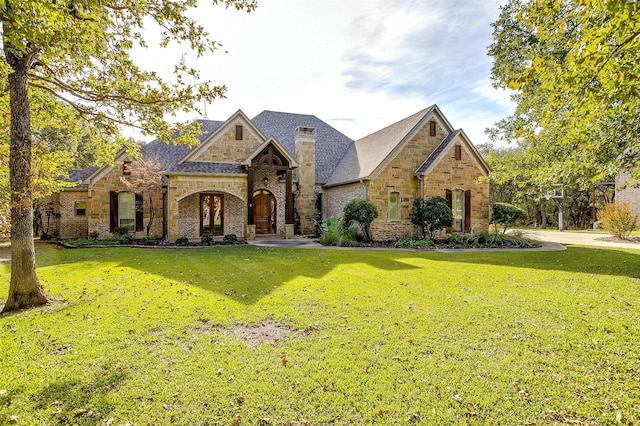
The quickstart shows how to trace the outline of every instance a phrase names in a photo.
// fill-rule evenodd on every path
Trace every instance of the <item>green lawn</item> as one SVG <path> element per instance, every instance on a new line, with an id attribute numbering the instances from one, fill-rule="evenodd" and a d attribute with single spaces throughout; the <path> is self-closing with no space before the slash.
<path id="1" fill-rule="evenodd" d="M 438 252 L 339 250 L 295 250 L 246 246 L 178 250 L 129 248 L 68 250 L 41 244 L 38 249 L 39 275 L 48 294 L 59 301 L 48 307 L 0 317 L 0 424 L 154 425 L 158 424 L 213 425 L 446 424 L 640 424 L 640 251 L 573 247 L 561 252 Z M 9 264 L 0 264 L 0 294 L 7 295 Z"/>

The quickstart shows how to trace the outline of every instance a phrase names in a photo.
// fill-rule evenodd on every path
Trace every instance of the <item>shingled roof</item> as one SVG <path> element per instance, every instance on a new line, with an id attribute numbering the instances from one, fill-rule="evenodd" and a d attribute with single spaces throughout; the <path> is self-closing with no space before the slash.
<path id="1" fill-rule="evenodd" d="M 291 156 L 295 159 L 295 128 L 300 127 L 306 127 L 315 128 L 316 134 L 316 165 L 315 170 L 316 182 L 322 183 L 327 182 L 341 159 L 353 144 L 353 140 L 313 115 L 308 115 L 268 111 L 264 111 L 250 121 L 260 130 L 265 137 L 274 137 Z"/>
<path id="2" fill-rule="evenodd" d="M 143 146 L 140 150 L 143 156 L 156 159 L 160 163 L 162 171 L 176 171 L 177 163 L 193 149 L 188 146 L 183 144 L 171 144 L 155 140 Z M 201 144 L 207 136 L 215 132 L 223 123 L 222 121 L 204 120 L 197 120 L 201 126 L 202 132 L 198 137 Z"/>
<path id="3" fill-rule="evenodd" d="M 370 135 L 356 141 L 342 159 L 326 184 L 328 186 L 337 185 L 368 178 L 392 153 L 398 146 L 402 144 L 431 112 L 437 109 L 435 104 L 406 118 L 388 126 Z"/>
<path id="4" fill-rule="evenodd" d="M 81 182 L 97 170 L 99 168 L 96 166 L 91 166 L 84 169 L 75 169 L 69 170 L 68 177 L 62 180 L 69 182 Z M 74 187 L 76 188 L 87 188 L 89 185 L 80 183 Z"/>

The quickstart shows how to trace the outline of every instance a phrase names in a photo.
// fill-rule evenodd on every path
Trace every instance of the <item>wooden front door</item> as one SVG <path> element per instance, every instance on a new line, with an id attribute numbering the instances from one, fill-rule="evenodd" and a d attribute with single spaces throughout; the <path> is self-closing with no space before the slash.
<path id="1" fill-rule="evenodd" d="M 275 233 L 276 228 L 275 223 L 275 200 L 272 194 L 266 191 L 260 190 L 254 196 L 253 204 L 254 206 L 255 218 L 256 234 L 266 234 Z"/>

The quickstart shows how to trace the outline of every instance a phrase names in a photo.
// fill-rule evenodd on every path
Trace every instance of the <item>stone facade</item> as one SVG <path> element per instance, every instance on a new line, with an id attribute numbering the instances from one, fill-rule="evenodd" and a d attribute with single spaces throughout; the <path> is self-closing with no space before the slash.
<path id="1" fill-rule="evenodd" d="M 635 215 L 640 219 L 640 181 L 634 180 L 628 170 L 623 168 L 621 169 L 616 177 L 615 186 L 616 191 L 615 196 L 616 203 L 628 203 L 631 213 Z"/>
<path id="2" fill-rule="evenodd" d="M 76 203 L 87 203 L 87 190 L 82 190 L 78 191 L 65 191 L 59 194 L 59 211 L 60 217 L 59 224 L 59 237 L 63 239 L 69 238 L 88 237 L 88 217 L 86 207 L 84 215 L 78 215 L 81 211 L 76 210 Z"/>
<path id="3" fill-rule="evenodd" d="M 298 193 L 296 197 L 296 209 L 300 222 L 300 232 L 303 234 L 311 234 L 315 232 L 315 223 L 316 215 L 315 200 L 316 196 L 315 191 L 315 185 L 316 181 L 315 174 L 315 129 L 300 128 L 296 130 L 295 143 L 296 162 L 298 163 Z"/>
<path id="4" fill-rule="evenodd" d="M 471 233 L 478 232 L 488 229 L 489 211 L 489 184 L 488 179 L 481 179 L 484 175 L 480 166 L 466 145 L 457 143 L 451 145 L 449 150 L 443 153 L 442 160 L 436 164 L 425 179 L 423 192 L 424 197 L 439 196 L 445 198 L 447 190 L 471 190 Z M 455 145 L 461 145 L 461 160 L 455 160 Z"/>
<path id="5" fill-rule="evenodd" d="M 325 188 L 323 195 L 323 218 L 328 218 L 333 216 L 341 218 L 344 205 L 350 200 L 356 198 L 363 199 L 367 199 L 367 193 L 366 186 L 362 183 L 353 183 L 345 185 L 327 188 Z"/>
<path id="6" fill-rule="evenodd" d="M 430 130 L 428 124 L 420 129 L 401 150 L 371 182 L 368 191 L 368 199 L 378 210 L 379 216 L 371 225 L 372 238 L 376 240 L 393 240 L 414 232 L 414 227 L 410 221 L 409 216 L 414 198 L 420 197 L 420 185 L 415 173 L 424 161 L 448 134 L 439 122 L 436 122 L 436 136 L 430 136 Z M 399 196 L 399 217 L 396 221 L 389 218 L 390 196 L 392 192 L 397 192 Z"/>
<path id="7" fill-rule="evenodd" d="M 223 131 L 216 136 L 215 143 L 208 145 L 206 149 L 200 153 L 194 161 L 213 162 L 233 162 L 240 163 L 252 154 L 261 143 L 257 135 L 245 121 L 240 119 L 236 119 L 224 127 Z M 236 139 L 236 126 L 242 126 L 242 140 Z"/>
<path id="8" fill-rule="evenodd" d="M 200 238 L 200 193 L 212 193 L 223 194 L 224 199 L 223 203 L 224 227 L 223 234 L 235 234 L 239 238 L 244 238 L 244 228 L 247 218 L 246 208 L 247 178 L 245 174 L 235 175 L 212 176 L 208 175 L 185 175 L 171 176 L 167 194 L 167 221 L 168 239 L 172 242 L 179 237 L 184 236 L 194 240 Z"/>
<path id="9" fill-rule="evenodd" d="M 123 169 L 123 162 L 117 162 L 114 167 L 106 168 L 99 173 L 90 185 L 87 192 L 87 211 L 88 233 L 98 232 L 99 238 L 109 238 L 113 236 L 110 227 L 110 192 L 127 192 L 127 188 L 120 178 L 124 176 Z M 159 187 L 155 192 L 153 197 L 154 215 L 154 221 L 149 236 L 162 237 L 163 208 L 162 197 L 162 192 Z M 131 234 L 135 238 L 140 238 L 146 235 L 146 227 L 150 218 L 150 208 L 148 194 L 143 194 L 143 224 L 144 230 Z"/>

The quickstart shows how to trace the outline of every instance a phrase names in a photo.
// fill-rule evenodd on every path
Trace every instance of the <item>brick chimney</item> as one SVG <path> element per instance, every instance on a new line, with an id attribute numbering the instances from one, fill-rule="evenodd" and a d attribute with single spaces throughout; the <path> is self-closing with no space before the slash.
<path id="1" fill-rule="evenodd" d="M 296 198 L 295 205 L 300 221 L 300 232 L 303 234 L 311 234 L 315 233 L 315 181 L 315 149 L 316 135 L 315 128 L 305 127 L 299 127 L 295 129 L 295 153 L 298 166 L 297 174 L 298 178 L 298 194 Z"/>

